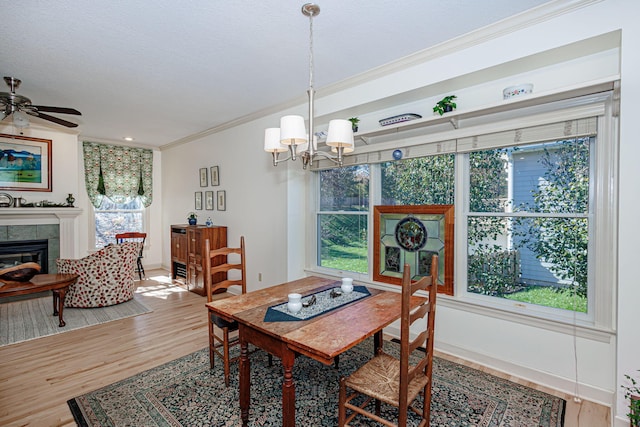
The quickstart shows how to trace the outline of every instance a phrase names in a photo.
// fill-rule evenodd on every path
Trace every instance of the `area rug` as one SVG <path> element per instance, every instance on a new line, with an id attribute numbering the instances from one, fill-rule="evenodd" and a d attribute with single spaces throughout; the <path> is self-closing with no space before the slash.
<path id="1" fill-rule="evenodd" d="M 217 426 L 241 426 L 239 404 L 238 363 L 232 365 L 230 387 L 225 387 L 220 362 L 211 372 L 207 348 L 90 393 L 69 400 L 68 404 L 78 425 L 82 427 L 115 426 Z M 437 357 L 434 361 L 434 378 L 431 411 L 431 426 L 529 426 L 554 427 L 563 425 L 565 400 Z M 338 382 L 340 375 L 348 375 L 370 358 L 373 346 L 369 340 L 340 356 L 339 367 L 327 366 L 305 357 L 299 357 L 294 368 L 294 378 L 296 386 L 296 426 L 337 426 Z M 250 426 L 281 426 L 281 398 L 282 368 L 278 362 L 269 368 L 266 352 L 258 351 L 251 355 L 251 395 Z M 379 425 L 360 417 L 352 422 L 352 426 L 368 426 Z M 383 411 L 388 416 L 394 417 L 395 409 L 383 404 Z M 397 344 L 386 342 L 384 348 L 397 350 Z M 412 419 L 410 425 L 417 425 L 417 419 Z"/>
<path id="2" fill-rule="evenodd" d="M 58 316 L 52 316 L 53 308 L 52 295 L 44 297 L 19 300 L 0 304 L 0 346 L 12 344 L 37 338 L 66 332 L 77 329 L 151 312 L 152 310 L 134 298 L 127 302 L 107 307 L 95 308 L 64 308 L 63 316 L 67 326 L 58 327 Z"/>

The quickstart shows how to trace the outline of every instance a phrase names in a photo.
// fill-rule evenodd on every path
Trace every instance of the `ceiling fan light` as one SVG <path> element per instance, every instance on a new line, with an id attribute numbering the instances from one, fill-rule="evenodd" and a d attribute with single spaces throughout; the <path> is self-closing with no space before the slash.
<path id="1" fill-rule="evenodd" d="M 29 126 L 29 121 L 28 116 L 24 113 L 20 111 L 17 111 L 13 113 L 13 123 L 16 127 L 20 128 L 24 128 Z"/>
<path id="2" fill-rule="evenodd" d="M 303 117 L 298 115 L 289 115 L 287 116 L 283 116 L 280 121 L 280 133 L 281 143 L 287 145 L 297 145 L 302 144 L 308 141 Z"/>

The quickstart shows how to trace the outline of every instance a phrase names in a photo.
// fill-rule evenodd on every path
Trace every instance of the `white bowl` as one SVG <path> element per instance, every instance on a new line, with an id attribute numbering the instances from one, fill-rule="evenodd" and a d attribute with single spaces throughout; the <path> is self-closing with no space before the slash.
<path id="1" fill-rule="evenodd" d="M 533 84 L 526 83 L 528 84 L 522 84 L 508 87 L 503 90 L 503 99 L 510 99 L 521 95 L 528 94 L 532 93 L 533 88 Z"/>

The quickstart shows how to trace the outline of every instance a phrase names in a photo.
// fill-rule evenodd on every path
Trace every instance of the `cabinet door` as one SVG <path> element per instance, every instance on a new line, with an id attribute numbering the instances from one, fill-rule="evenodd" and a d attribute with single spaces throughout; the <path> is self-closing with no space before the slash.
<path id="1" fill-rule="evenodd" d="M 171 252 L 173 261 L 178 262 L 185 264 L 187 263 L 187 238 L 186 233 L 187 232 L 183 233 L 172 231 L 171 238 Z"/>

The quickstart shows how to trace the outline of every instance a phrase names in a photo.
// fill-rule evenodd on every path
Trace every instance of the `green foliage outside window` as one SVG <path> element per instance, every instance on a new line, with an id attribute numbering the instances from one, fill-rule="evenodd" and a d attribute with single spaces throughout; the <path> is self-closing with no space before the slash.
<path id="1" fill-rule="evenodd" d="M 564 309 L 586 312 L 588 225 L 587 218 L 571 217 L 572 214 L 583 214 L 587 212 L 589 189 L 589 144 L 587 140 L 551 142 L 532 147 L 482 151 L 470 154 L 470 212 L 468 234 L 469 253 L 468 264 L 468 291 Z M 512 260 L 519 258 L 519 253 L 526 247 L 553 278 L 547 285 L 539 279 L 524 277 Z M 514 175 L 530 173 L 531 177 L 519 177 L 524 183 L 528 182 L 530 195 L 519 195 L 529 199 L 513 206 L 514 199 L 508 200 L 501 183 L 507 183 L 507 168 L 511 163 Z M 514 212 L 528 212 L 530 216 L 474 216 L 473 212 L 505 212 L 510 206 Z M 525 150 L 536 162 L 533 170 L 519 169 L 514 158 L 525 159 Z M 569 214 L 569 217 L 554 217 L 555 214 Z M 513 192 L 518 190 L 512 181 Z"/>
<path id="2" fill-rule="evenodd" d="M 368 268 L 367 245 L 367 229 L 369 202 L 369 169 L 367 165 L 338 168 L 320 172 L 320 212 L 318 218 L 319 236 L 320 240 L 318 258 L 318 264 L 324 267 L 361 273 L 366 273 Z"/>
<path id="3" fill-rule="evenodd" d="M 382 205 L 421 205 L 454 204 L 454 188 L 455 154 L 442 155 L 410 159 L 394 162 L 389 162 L 382 165 Z"/>

